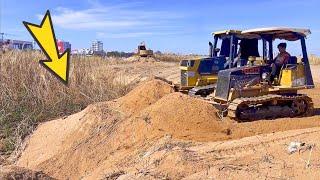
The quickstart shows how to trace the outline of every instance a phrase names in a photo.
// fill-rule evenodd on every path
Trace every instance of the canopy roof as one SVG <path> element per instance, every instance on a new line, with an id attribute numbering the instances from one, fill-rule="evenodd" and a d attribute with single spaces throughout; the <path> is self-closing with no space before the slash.
<path id="1" fill-rule="evenodd" d="M 272 27 L 270 28 L 261 28 L 253 29 L 242 31 L 241 35 L 242 34 L 247 36 L 254 35 L 260 35 L 258 36 L 265 35 L 272 35 L 274 39 L 282 39 L 290 41 L 294 41 L 299 39 L 300 38 L 296 35 L 298 34 L 304 37 L 306 37 L 311 34 L 311 31 L 308 29 L 291 28 L 283 27 Z"/>
<path id="2" fill-rule="evenodd" d="M 241 34 L 241 31 L 239 30 L 225 30 L 221 31 L 213 32 L 212 35 L 227 35 L 231 33 L 236 34 Z"/>

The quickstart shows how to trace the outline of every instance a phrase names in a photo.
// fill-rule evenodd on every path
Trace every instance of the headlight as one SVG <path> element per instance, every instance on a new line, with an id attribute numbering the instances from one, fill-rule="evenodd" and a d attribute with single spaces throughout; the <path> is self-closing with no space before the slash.
<path id="1" fill-rule="evenodd" d="M 262 73 L 262 79 L 265 80 L 267 79 L 268 75 L 268 73 Z"/>

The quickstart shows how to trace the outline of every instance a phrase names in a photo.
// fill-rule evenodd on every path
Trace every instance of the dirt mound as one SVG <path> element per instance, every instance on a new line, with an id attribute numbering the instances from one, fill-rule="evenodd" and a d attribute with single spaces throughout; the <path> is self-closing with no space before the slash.
<path id="1" fill-rule="evenodd" d="M 160 137 L 164 135 L 170 135 L 175 139 L 179 139 L 197 142 L 217 141 L 222 140 L 239 139 L 245 137 L 282 131 L 320 126 L 320 121 L 316 118 L 309 117 L 304 119 L 300 118 L 289 119 L 285 118 L 273 120 L 265 120 L 243 123 L 239 123 L 228 118 L 221 120 L 216 116 L 217 110 L 211 105 L 199 99 L 193 98 L 177 92 L 165 96 L 153 104 L 147 107 L 134 117 L 132 121 L 128 121 L 127 127 L 133 127 L 132 131 L 137 136 L 140 134 L 144 137 Z M 140 137 L 136 137 L 136 139 L 143 139 Z"/>
<path id="2" fill-rule="evenodd" d="M 145 82 L 140 83 L 138 86 L 126 95 L 118 100 L 120 107 L 124 108 L 124 110 L 129 112 L 132 113 L 137 113 L 139 112 L 148 106 L 154 103 L 160 99 L 164 96 L 174 91 L 172 87 L 164 81 L 156 79 L 153 79 L 153 80 Z"/>
<path id="3" fill-rule="evenodd" d="M 83 176 L 85 172 L 90 172 L 94 171 L 107 173 L 105 169 L 113 170 L 117 164 L 130 163 L 135 163 L 137 157 L 156 142 L 160 138 L 165 136 L 186 139 L 193 139 L 200 140 L 205 137 L 205 134 L 212 130 L 209 134 L 213 135 L 220 132 L 223 128 L 218 121 L 215 121 L 215 109 L 209 104 L 180 93 L 173 93 L 171 86 L 160 80 L 155 79 L 144 83 L 140 85 L 127 95 L 113 102 L 109 102 L 92 105 L 81 112 L 64 119 L 60 119 L 42 124 L 31 137 L 26 148 L 18 162 L 19 165 L 31 168 L 41 169 L 54 177 L 62 178 L 68 176 L 74 176 L 79 177 Z M 202 132 L 201 133 L 201 129 L 206 129 Z"/>
<path id="4" fill-rule="evenodd" d="M 27 145 L 17 164 L 30 169 L 39 169 L 53 177 L 61 179 L 72 178 L 96 179 L 107 178 L 130 178 L 139 177 L 162 178 L 169 177 L 175 179 L 179 179 L 198 172 L 205 171 L 209 164 L 213 165 L 220 157 L 204 155 L 199 152 L 188 149 L 189 146 L 195 146 L 201 144 L 205 146 L 213 141 L 235 139 L 265 133 L 270 133 L 292 129 L 320 126 L 320 121 L 315 117 L 288 119 L 269 120 L 244 123 L 238 123 L 227 118 L 221 121 L 216 116 L 216 109 L 211 105 L 201 100 L 173 91 L 171 87 L 163 81 L 156 79 L 142 83 L 128 94 L 122 98 L 109 102 L 105 102 L 91 105 L 83 111 L 63 119 L 54 120 L 40 125 L 27 142 Z M 148 173 L 151 167 L 155 172 L 152 176 Z"/>
<path id="5" fill-rule="evenodd" d="M 75 131 L 79 131 L 83 130 L 82 126 L 87 123 L 94 124 L 96 119 L 94 113 L 95 115 L 95 109 L 93 105 L 91 105 L 84 110 L 78 113 L 65 118 L 49 121 L 38 126 L 37 130 L 36 130 L 26 142 L 27 148 L 23 153 L 23 157 L 18 161 L 23 161 L 24 165 L 30 168 L 34 168 L 40 163 L 46 160 L 51 158 L 57 154 L 61 151 L 61 149 L 69 147 L 65 142 L 70 140 L 72 135 Z"/>
<path id="6" fill-rule="evenodd" d="M 172 93 L 165 96 L 158 101 L 152 105 L 143 110 L 139 116 L 148 126 L 149 130 L 148 135 L 152 134 L 156 132 L 160 132 L 171 135 L 175 138 L 189 140 L 204 141 L 217 140 L 221 138 L 226 136 L 226 131 L 225 127 L 228 122 L 220 122 L 216 115 L 217 110 L 211 105 L 201 100 L 193 98 L 183 94 L 179 93 Z"/>
<path id="7" fill-rule="evenodd" d="M 6 167 L 0 168 L 0 179 L 6 179 L 8 180 L 13 179 L 11 180 L 21 179 L 25 180 L 26 179 L 45 180 L 51 180 L 55 179 L 47 175 L 41 171 L 33 171 L 25 168 L 14 166 L 8 166 Z"/>

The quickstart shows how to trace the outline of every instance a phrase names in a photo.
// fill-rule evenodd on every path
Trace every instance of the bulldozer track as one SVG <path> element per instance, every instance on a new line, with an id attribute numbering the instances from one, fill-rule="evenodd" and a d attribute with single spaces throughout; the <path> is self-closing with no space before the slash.
<path id="1" fill-rule="evenodd" d="M 206 97 L 215 90 L 216 85 L 214 84 L 210 85 L 204 86 L 195 87 L 189 90 L 188 93 L 189 96 L 202 98 Z"/>
<path id="2" fill-rule="evenodd" d="M 311 98 L 304 94 L 290 95 L 269 94 L 269 95 L 260 96 L 256 97 L 247 97 L 234 99 L 229 105 L 228 108 L 228 116 L 236 119 L 241 120 L 243 119 L 239 117 L 239 114 L 244 112 L 241 112 L 241 107 L 251 107 L 251 109 L 258 109 L 255 107 L 262 107 L 267 108 L 266 104 L 272 104 L 276 105 L 273 107 L 278 107 L 279 111 L 282 107 L 285 110 L 289 111 L 288 107 L 292 109 L 291 110 L 290 117 L 299 116 L 307 116 L 312 114 L 313 110 L 313 103 Z M 303 112 L 296 112 L 294 111 L 294 107 L 289 107 L 291 103 L 300 102 L 302 101 L 305 103 L 305 108 L 301 111 Z M 261 118 L 269 118 L 267 117 L 272 115 L 269 113 L 272 113 L 273 118 L 277 118 L 277 116 L 282 116 L 280 115 L 284 112 L 282 111 L 278 112 L 271 112 L 266 114 L 265 117 L 258 117 Z M 255 112 L 251 114 L 252 119 L 256 119 L 255 115 L 256 113 Z M 279 104 L 283 104 L 280 108 Z M 279 113 L 279 115 L 276 114 Z"/>

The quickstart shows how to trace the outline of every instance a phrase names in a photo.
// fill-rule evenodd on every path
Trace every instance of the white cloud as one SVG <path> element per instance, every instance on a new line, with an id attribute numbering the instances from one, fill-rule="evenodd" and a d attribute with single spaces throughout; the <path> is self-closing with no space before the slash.
<path id="1" fill-rule="evenodd" d="M 112 31 L 114 32 L 118 30 L 142 29 L 151 28 L 156 26 L 161 27 L 161 25 L 166 26 L 173 24 L 173 20 L 183 17 L 180 15 L 162 11 L 148 11 L 141 7 L 141 3 L 128 3 L 110 6 L 104 6 L 99 3 L 95 1 L 92 1 L 91 4 L 95 4 L 91 8 L 80 10 L 76 10 L 68 8 L 60 7 L 51 13 L 54 25 L 65 29 L 78 30 L 98 30 Z M 36 15 L 41 20 L 43 17 L 43 15 Z"/>
<path id="2" fill-rule="evenodd" d="M 79 30 L 80 29 L 92 29 L 113 28 L 126 27 L 130 27 L 138 25 L 142 25 L 142 22 L 138 21 L 134 21 L 119 19 L 114 19 L 110 16 L 108 17 L 109 12 L 102 9 L 91 9 L 79 11 L 75 11 L 70 9 L 63 8 L 59 8 L 57 12 L 58 13 L 52 13 L 53 15 L 52 14 L 53 23 L 57 26 L 67 29 Z M 43 15 L 38 15 L 38 18 L 41 19 L 43 18 Z"/>

